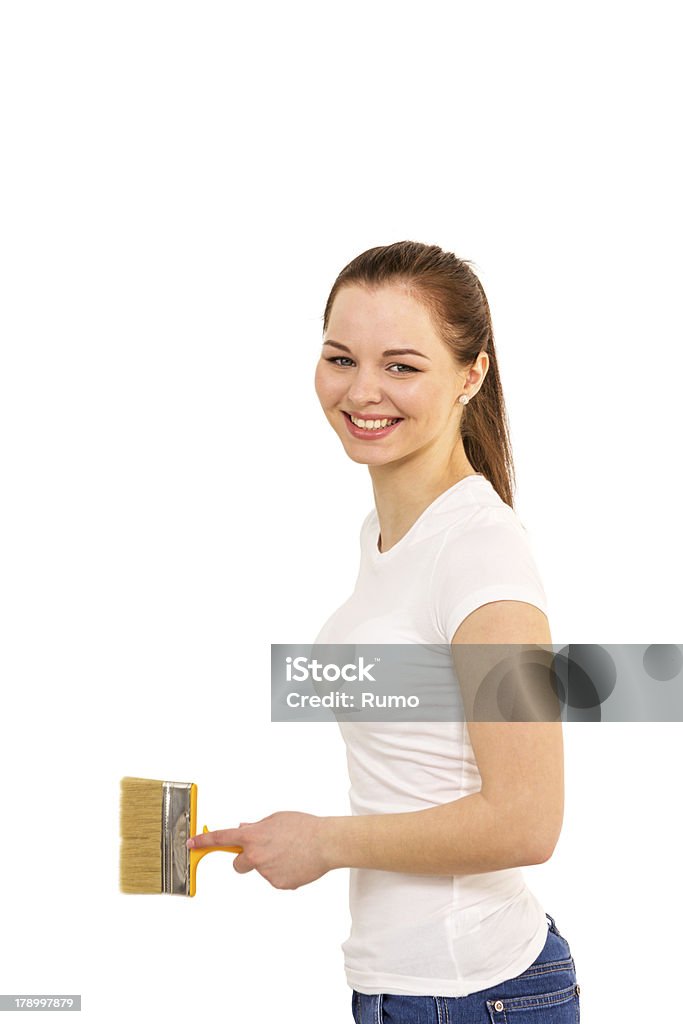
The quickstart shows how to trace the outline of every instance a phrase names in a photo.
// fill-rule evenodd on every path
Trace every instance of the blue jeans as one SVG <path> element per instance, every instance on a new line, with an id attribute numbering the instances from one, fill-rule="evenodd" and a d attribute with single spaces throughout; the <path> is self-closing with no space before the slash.
<path id="1" fill-rule="evenodd" d="M 378 994 L 368 995 L 352 990 L 352 1013 L 355 1024 L 580 1024 L 579 990 L 574 962 L 568 942 L 559 932 L 552 917 L 546 913 L 549 923 L 548 935 L 544 948 L 532 965 L 519 975 L 492 987 L 461 997 Z"/>

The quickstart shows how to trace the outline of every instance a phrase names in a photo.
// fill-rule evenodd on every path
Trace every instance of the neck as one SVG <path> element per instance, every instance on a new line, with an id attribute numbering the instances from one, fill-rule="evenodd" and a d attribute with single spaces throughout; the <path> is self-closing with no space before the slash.
<path id="1" fill-rule="evenodd" d="M 460 439 L 446 462 L 434 453 L 422 451 L 406 459 L 381 466 L 369 466 L 376 508 L 380 527 L 381 551 L 386 552 L 404 536 L 427 507 L 441 494 L 465 477 L 474 474 L 475 470 L 467 458 Z"/>

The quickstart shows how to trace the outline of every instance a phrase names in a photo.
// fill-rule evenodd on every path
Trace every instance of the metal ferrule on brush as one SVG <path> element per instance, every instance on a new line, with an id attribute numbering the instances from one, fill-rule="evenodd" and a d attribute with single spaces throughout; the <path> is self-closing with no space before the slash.
<path id="1" fill-rule="evenodd" d="M 186 840 L 191 836 L 191 783 L 180 783 L 163 781 L 163 790 L 161 842 L 161 879 L 162 893 L 169 894 L 190 895 L 190 852 L 186 846 Z"/>

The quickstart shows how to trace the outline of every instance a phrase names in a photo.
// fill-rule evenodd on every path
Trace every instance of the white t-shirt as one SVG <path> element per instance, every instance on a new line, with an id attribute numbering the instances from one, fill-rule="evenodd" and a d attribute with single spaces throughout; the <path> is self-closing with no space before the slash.
<path id="1" fill-rule="evenodd" d="M 385 553 L 378 551 L 379 525 L 374 507 L 362 523 L 360 568 L 353 595 L 323 624 L 315 644 L 449 644 L 462 620 L 476 608 L 491 601 L 508 599 L 532 603 L 547 613 L 546 598 L 521 521 L 482 474 L 468 475 L 436 498 L 398 542 Z M 442 876 L 350 868 L 351 933 L 342 946 L 348 985 L 362 993 L 463 996 L 513 978 L 532 964 L 547 941 L 547 922 L 543 907 L 527 887 L 520 867 L 472 875 Z M 481 779 L 465 721 L 338 721 L 346 747 L 350 783 L 349 795 L 352 814 L 411 811 L 446 803 L 481 790 Z"/>

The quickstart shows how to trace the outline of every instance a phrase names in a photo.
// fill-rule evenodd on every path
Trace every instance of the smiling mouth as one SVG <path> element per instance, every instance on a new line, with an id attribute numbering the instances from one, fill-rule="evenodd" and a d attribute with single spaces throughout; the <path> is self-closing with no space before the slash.
<path id="1" fill-rule="evenodd" d="M 382 430 L 394 425 L 403 419 L 399 417 L 395 418 L 386 418 L 363 419 L 355 417 L 345 411 L 343 414 L 356 428 L 369 431 L 376 430 Z"/>

